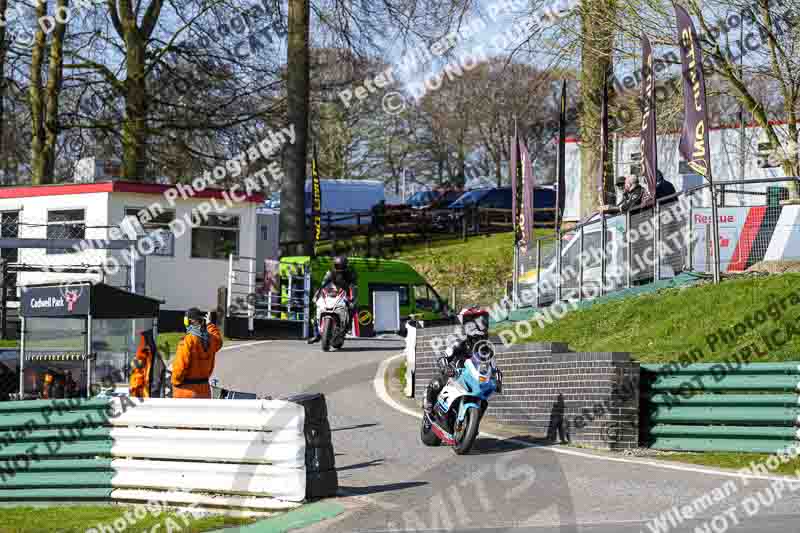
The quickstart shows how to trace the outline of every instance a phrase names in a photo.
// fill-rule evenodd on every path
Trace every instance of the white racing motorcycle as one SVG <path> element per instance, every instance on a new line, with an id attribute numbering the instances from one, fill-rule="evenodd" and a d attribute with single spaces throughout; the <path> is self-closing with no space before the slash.
<path id="1" fill-rule="evenodd" d="M 349 325 L 349 311 L 345 291 L 332 285 L 322 290 L 316 302 L 317 322 L 321 339 L 321 349 L 326 352 L 332 348 L 340 349 L 343 345 Z"/>

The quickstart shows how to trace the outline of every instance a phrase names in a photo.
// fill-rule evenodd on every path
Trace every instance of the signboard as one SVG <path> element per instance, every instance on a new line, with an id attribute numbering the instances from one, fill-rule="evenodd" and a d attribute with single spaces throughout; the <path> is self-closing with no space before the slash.
<path id="1" fill-rule="evenodd" d="M 763 245 L 758 246 L 756 242 L 759 234 L 765 232 L 761 227 L 765 212 L 765 207 L 733 207 L 718 209 L 719 227 L 720 266 L 723 272 L 743 271 L 753 264 L 761 260 L 766 250 Z M 709 258 L 713 253 L 710 246 L 713 242 L 711 208 L 692 208 L 693 246 L 693 265 L 695 270 L 711 272 L 713 266 Z M 771 236 L 771 232 L 766 236 L 767 240 Z"/>
<path id="2" fill-rule="evenodd" d="M 90 311 L 90 298 L 91 286 L 87 284 L 75 285 L 66 284 L 62 286 L 28 287 L 22 287 L 20 302 L 21 315 L 27 317 L 68 317 L 72 316 L 79 317 L 88 315 Z"/>

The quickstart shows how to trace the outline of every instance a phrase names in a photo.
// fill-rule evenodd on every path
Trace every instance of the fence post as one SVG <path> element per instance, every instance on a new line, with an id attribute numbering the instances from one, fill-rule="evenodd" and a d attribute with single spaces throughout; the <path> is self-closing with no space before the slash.
<path id="1" fill-rule="evenodd" d="M 686 236 L 687 264 L 688 271 L 693 271 L 693 203 L 692 199 L 694 193 L 692 193 L 688 198 L 689 207 L 688 212 L 687 227 Z"/>
<path id="2" fill-rule="evenodd" d="M 463 213 L 461 218 L 462 220 L 462 241 L 465 242 L 467 241 L 467 218 L 470 212 L 468 207 L 466 207 Z"/>
<path id="3" fill-rule="evenodd" d="M 626 252 L 626 288 L 630 288 L 632 280 L 631 277 L 631 262 L 632 248 L 630 240 L 631 222 L 631 215 L 630 211 L 626 211 L 626 216 L 625 240 Z"/>
<path id="4" fill-rule="evenodd" d="M 229 267 L 228 276 L 227 293 L 226 312 L 230 310 L 232 302 L 231 301 L 232 297 L 233 283 L 235 276 L 235 274 L 233 270 L 234 256 L 233 254 L 229 254 Z"/>
<path id="5" fill-rule="evenodd" d="M 654 210 L 653 214 L 655 222 L 653 226 L 654 234 L 654 255 L 655 259 L 654 272 L 654 282 L 660 281 L 661 271 L 660 242 L 660 237 L 661 233 L 660 229 L 661 223 L 660 212 L 661 206 L 656 198 L 654 205 Z"/>
<path id="6" fill-rule="evenodd" d="M 227 287 L 218 287 L 217 300 L 217 324 L 224 335 L 227 333 Z"/>
<path id="7" fill-rule="evenodd" d="M 608 244 L 607 237 L 607 226 L 606 215 L 604 211 L 601 211 L 601 254 L 600 277 L 600 294 L 602 297 L 605 293 L 606 285 L 606 271 L 607 249 Z"/>
<path id="8" fill-rule="evenodd" d="M 310 334 L 309 328 L 310 320 L 310 301 L 311 279 L 310 274 L 307 270 L 304 274 L 303 307 L 303 322 L 302 334 L 304 339 L 309 338 Z"/>
<path id="9" fill-rule="evenodd" d="M 556 234 L 557 238 L 557 275 L 556 298 L 556 302 L 561 302 L 562 290 L 562 239 L 561 230 L 559 229 Z"/>
<path id="10" fill-rule="evenodd" d="M 541 239 L 537 239 L 536 264 L 537 271 L 536 280 L 536 307 L 539 308 L 540 304 L 540 289 L 541 267 Z"/>
<path id="11" fill-rule="evenodd" d="M 579 292 L 579 301 L 582 301 L 583 297 L 583 290 L 584 268 L 584 227 L 585 226 L 581 225 L 580 230 L 580 240 L 578 260 L 579 260 L 579 284 L 578 288 Z"/>
<path id="12" fill-rule="evenodd" d="M 0 312 L 2 312 L 2 321 L 0 325 L 0 332 L 2 335 L 1 339 L 8 339 L 7 334 L 7 289 L 6 285 L 7 267 L 7 263 L 4 259 L 0 258 Z"/>
<path id="13" fill-rule="evenodd" d="M 257 269 L 256 260 L 255 258 L 248 260 L 248 265 L 252 264 L 252 268 L 248 269 L 248 293 L 246 299 L 248 306 L 248 328 L 251 333 L 251 335 L 254 330 L 255 304 L 254 298 L 255 294 L 255 274 Z"/>

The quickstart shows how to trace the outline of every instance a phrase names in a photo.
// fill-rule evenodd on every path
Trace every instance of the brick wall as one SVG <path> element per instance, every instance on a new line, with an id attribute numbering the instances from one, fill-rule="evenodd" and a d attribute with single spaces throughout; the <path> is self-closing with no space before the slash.
<path id="1" fill-rule="evenodd" d="M 495 339 L 497 365 L 504 373 L 504 392 L 491 397 L 487 416 L 499 422 L 523 426 L 535 436 L 557 442 L 561 440 L 605 449 L 624 449 L 638 446 L 639 381 L 639 364 L 630 361 L 628 353 L 570 352 L 565 343 L 540 343 L 506 346 Z M 442 355 L 436 355 L 431 339 L 455 335 L 457 326 L 418 329 L 416 351 L 415 398 L 421 403 L 428 382 L 436 372 L 436 359 Z"/>

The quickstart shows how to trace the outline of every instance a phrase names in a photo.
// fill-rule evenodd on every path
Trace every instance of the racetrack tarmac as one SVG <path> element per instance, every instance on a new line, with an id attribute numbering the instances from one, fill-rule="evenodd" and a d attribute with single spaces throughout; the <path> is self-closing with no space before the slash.
<path id="1" fill-rule="evenodd" d="M 339 500 L 349 510 L 338 518 L 308 527 L 302 531 L 425 531 L 626 533 L 651 532 L 735 532 L 782 533 L 799 530 L 800 485 L 766 480 L 749 480 L 700 472 L 691 466 L 668 469 L 634 460 L 623 462 L 606 460 L 607 454 L 576 453 L 571 449 L 525 445 L 525 434 L 516 439 L 479 438 L 471 455 L 458 457 L 447 447 L 427 448 L 419 441 L 419 419 L 391 407 L 376 395 L 373 383 L 381 362 L 403 350 L 403 339 L 347 340 L 343 351 L 323 353 L 318 344 L 310 346 L 302 341 L 276 341 L 231 349 L 218 354 L 215 375 L 223 388 L 274 395 L 302 392 L 321 392 L 326 394 L 340 485 Z M 696 515 L 692 521 L 679 516 L 679 508 L 685 516 Z M 651 521 L 662 516 L 661 525 Z"/>

